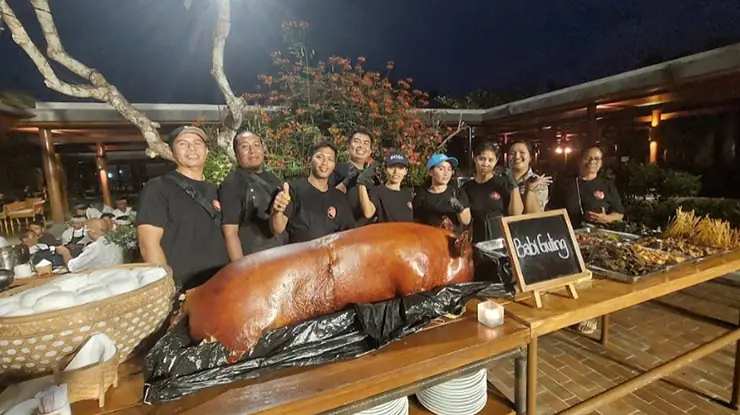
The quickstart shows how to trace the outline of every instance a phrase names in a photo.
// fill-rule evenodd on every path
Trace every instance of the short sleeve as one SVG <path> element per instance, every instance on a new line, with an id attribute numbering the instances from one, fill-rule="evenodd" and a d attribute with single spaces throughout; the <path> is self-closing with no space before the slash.
<path id="1" fill-rule="evenodd" d="M 611 212 L 614 212 L 623 214 L 625 213 L 625 209 L 622 203 L 621 198 L 619 194 L 615 184 L 610 181 L 608 186 L 609 192 Z"/>
<path id="2" fill-rule="evenodd" d="M 168 222 L 168 201 L 165 193 L 166 189 L 161 184 L 161 178 L 155 178 L 144 186 L 140 198 L 139 207 L 138 205 L 136 220 L 137 225 L 150 225 L 164 229 Z"/>
<path id="3" fill-rule="evenodd" d="M 222 219 L 222 224 L 240 224 L 243 216 L 243 201 L 246 195 L 244 195 L 237 176 L 237 172 L 231 172 L 224 180 L 218 190 L 218 196 L 221 207 Z"/>

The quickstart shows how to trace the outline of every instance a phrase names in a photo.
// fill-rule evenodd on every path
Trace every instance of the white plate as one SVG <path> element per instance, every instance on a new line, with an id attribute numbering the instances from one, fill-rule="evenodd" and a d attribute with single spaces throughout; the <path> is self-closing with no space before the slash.
<path id="1" fill-rule="evenodd" d="M 419 400 L 425 408 L 438 415 L 472 415 L 477 414 L 480 410 L 484 408 L 487 402 L 487 395 L 483 395 L 480 399 L 473 401 L 466 405 L 452 404 L 446 402 L 442 402 L 419 397 Z"/>
<path id="2" fill-rule="evenodd" d="M 407 397 L 403 397 L 383 404 L 381 404 L 363 411 L 356 413 L 356 415 L 399 415 L 404 413 L 404 406 L 408 409 L 408 401 Z"/>

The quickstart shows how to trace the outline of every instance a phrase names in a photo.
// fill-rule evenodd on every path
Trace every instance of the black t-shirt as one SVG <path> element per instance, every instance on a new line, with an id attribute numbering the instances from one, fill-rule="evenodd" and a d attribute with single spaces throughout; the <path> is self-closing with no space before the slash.
<path id="1" fill-rule="evenodd" d="M 510 194 L 511 190 L 505 179 L 500 176 L 496 176 L 483 183 L 479 183 L 474 180 L 468 181 L 463 185 L 463 189 L 469 200 L 471 211 L 473 234 L 473 238 L 474 242 L 484 241 L 490 238 L 500 237 L 500 226 L 497 219 L 507 215 L 510 202 Z M 487 220 L 490 235 L 486 235 L 486 224 Z"/>
<path id="2" fill-rule="evenodd" d="M 178 285 L 187 288 L 205 281 L 229 261 L 219 221 L 213 220 L 202 206 L 194 200 L 172 180 L 163 175 L 149 181 L 142 190 L 136 217 L 137 225 L 150 225 L 161 228 L 165 231 L 160 242 L 169 266 L 173 269 L 174 277 Z M 175 171 L 165 175 L 172 175 L 198 191 L 205 200 L 217 201 L 217 187 L 213 183 L 193 180 Z"/>
<path id="3" fill-rule="evenodd" d="M 412 201 L 413 197 L 411 191 L 407 189 L 393 190 L 383 185 L 375 187 L 369 191 L 370 201 L 374 204 L 376 211 L 377 222 L 413 222 L 413 208 Z"/>
<path id="4" fill-rule="evenodd" d="M 448 186 L 444 192 L 438 194 L 432 193 L 427 189 L 420 190 L 415 196 L 413 202 L 414 221 L 436 227 L 441 225 L 445 217 L 450 219 L 457 233 L 461 232 L 462 226 L 456 213 L 449 206 L 448 201 L 454 194 L 465 208 L 469 208 L 470 204 L 467 196 L 464 191 L 452 186 Z"/>
<path id="5" fill-rule="evenodd" d="M 579 177 L 569 177 L 556 184 L 552 200 L 548 207 L 552 209 L 566 209 L 574 227 L 581 227 L 584 220 L 583 213 L 591 211 L 600 213 L 602 208 L 607 213 L 624 213 L 624 208 L 614 182 L 601 177 L 590 180 L 584 180 Z"/>
<path id="6" fill-rule="evenodd" d="M 288 233 L 290 243 L 302 242 L 311 240 L 337 232 L 353 228 L 355 223 L 350 206 L 345 194 L 329 185 L 327 192 L 323 192 L 313 186 L 306 178 L 290 181 L 290 192 L 291 200 L 284 213 L 289 220 L 286 229 Z"/>
<path id="7" fill-rule="evenodd" d="M 357 175 L 346 184 L 346 196 L 348 200 L 355 220 L 356 226 L 364 226 L 367 222 L 362 211 L 359 199 L 359 190 L 357 186 Z M 329 184 L 331 187 L 335 187 L 340 184 L 349 176 L 354 172 L 358 174 L 362 171 L 349 162 L 340 162 L 336 164 L 335 169 L 329 180 Z"/>
<path id="8" fill-rule="evenodd" d="M 228 174 L 221 184 L 218 193 L 222 211 L 222 224 L 239 225 L 239 237 L 244 255 L 246 255 L 282 245 L 287 242 L 287 236 L 283 234 L 274 237 L 269 224 L 269 218 L 272 200 L 281 189 L 282 185 L 280 181 L 272 172 L 264 171 L 251 173 L 265 182 L 261 183 L 252 177 L 249 172 L 242 168 L 238 168 Z"/>

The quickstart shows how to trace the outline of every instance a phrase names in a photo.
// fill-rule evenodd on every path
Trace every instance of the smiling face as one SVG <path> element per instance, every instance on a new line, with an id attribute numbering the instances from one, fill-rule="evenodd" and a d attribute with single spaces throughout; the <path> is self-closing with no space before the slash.
<path id="1" fill-rule="evenodd" d="M 583 155 L 581 159 L 581 172 L 583 176 L 590 175 L 596 175 L 599 171 L 602 166 L 603 160 L 603 154 L 600 149 L 596 148 L 589 148 Z"/>
<path id="2" fill-rule="evenodd" d="M 237 143 L 236 150 L 241 166 L 250 169 L 259 169 L 264 162 L 265 152 L 262 140 L 259 136 L 251 133 L 244 133 L 236 137 Z"/>
<path id="3" fill-rule="evenodd" d="M 497 162 L 497 158 L 495 152 L 488 150 L 486 150 L 475 156 L 474 160 L 476 169 L 477 175 L 485 176 L 493 174 L 493 170 Z"/>
<path id="4" fill-rule="evenodd" d="M 509 161 L 513 167 L 517 170 L 521 171 L 528 170 L 530 166 L 531 155 L 527 146 L 523 143 L 516 143 L 511 146 L 508 153 Z"/>
<path id="5" fill-rule="evenodd" d="M 408 170 L 406 166 L 400 165 L 391 165 L 386 168 L 386 174 L 388 183 L 393 185 L 397 185 L 401 183 L 405 177 Z"/>
<path id="6" fill-rule="evenodd" d="M 452 165 L 447 161 L 445 161 L 430 169 L 430 173 L 432 180 L 432 185 L 445 185 L 449 183 L 452 177 L 454 170 Z"/>
<path id="7" fill-rule="evenodd" d="M 190 168 L 198 168 L 204 166 L 208 151 L 206 145 L 203 139 L 196 134 L 187 132 L 177 137 L 174 141 L 172 147 L 172 151 L 174 160 L 178 166 Z"/>
<path id="8" fill-rule="evenodd" d="M 372 144 L 371 138 L 367 134 L 361 133 L 354 133 L 349 142 L 349 154 L 352 161 L 360 163 L 363 163 L 369 158 Z"/>
<path id="9" fill-rule="evenodd" d="M 315 177 L 321 179 L 328 179 L 334 170 L 335 166 L 335 161 L 336 153 L 329 147 L 323 147 L 316 150 L 310 160 L 311 166 L 311 174 Z"/>

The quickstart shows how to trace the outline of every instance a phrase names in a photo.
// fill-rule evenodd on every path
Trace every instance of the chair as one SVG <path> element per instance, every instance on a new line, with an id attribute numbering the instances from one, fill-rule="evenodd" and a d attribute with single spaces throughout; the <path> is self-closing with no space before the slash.
<path id="1" fill-rule="evenodd" d="M 5 235 L 9 235 L 8 228 L 8 223 L 6 215 L 3 208 L 3 210 L 0 214 L 0 227 Z"/>
<path id="2" fill-rule="evenodd" d="M 15 227 L 13 221 L 18 224 L 18 231 L 22 230 L 21 229 L 21 224 L 20 220 L 24 219 L 27 225 L 29 218 L 33 218 L 33 204 L 29 209 L 25 201 L 18 202 L 10 203 L 4 206 L 4 212 L 6 219 L 10 224 L 10 231 L 11 233 L 15 232 Z"/>
<path id="3" fill-rule="evenodd" d="M 35 219 L 39 214 L 42 218 L 44 227 L 46 227 L 45 206 L 46 201 L 42 199 L 36 199 L 32 204 L 33 214 L 33 218 Z M 28 203 L 27 206 L 28 208 Z"/>

